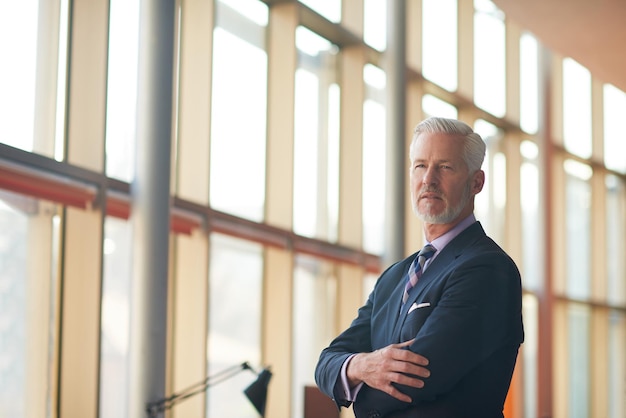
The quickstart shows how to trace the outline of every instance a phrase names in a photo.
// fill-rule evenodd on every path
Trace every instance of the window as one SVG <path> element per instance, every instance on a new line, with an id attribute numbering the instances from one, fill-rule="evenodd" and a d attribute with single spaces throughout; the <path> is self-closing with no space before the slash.
<path id="1" fill-rule="evenodd" d="M 380 51 L 384 51 L 386 47 L 387 39 L 386 40 L 387 20 L 387 0 L 364 0 L 364 34 L 363 34 L 365 43 Z"/>
<path id="2" fill-rule="evenodd" d="M 607 297 L 609 305 L 626 307 L 626 262 L 623 255 L 626 254 L 626 245 L 624 239 L 626 235 L 626 219 L 623 217 L 626 212 L 626 187 L 615 175 L 608 175 L 605 180 L 606 194 L 606 241 L 605 243 L 607 251 L 605 256 L 607 271 Z"/>
<path id="3" fill-rule="evenodd" d="M 100 389 L 100 417 L 105 418 L 120 418 L 128 416 L 129 371 L 130 307 L 132 268 L 132 232 L 131 223 L 119 218 L 107 217 L 105 220 L 103 253 L 104 259 L 102 293 Z"/>
<path id="4" fill-rule="evenodd" d="M 300 0 L 300 2 L 326 18 L 332 22 L 338 23 L 341 19 L 341 12 L 342 0 Z"/>
<path id="5" fill-rule="evenodd" d="M 362 211 L 363 217 L 363 249 L 368 252 L 376 254 L 383 254 L 385 247 L 385 199 L 381 198 L 386 194 L 386 119 L 384 95 L 386 83 L 386 74 L 379 68 L 369 64 L 364 67 L 363 75 L 366 86 L 366 97 L 363 106 L 363 162 L 362 185 L 363 207 Z"/>
<path id="6" fill-rule="evenodd" d="M 51 203 L 0 190 L 0 290 L 0 417 L 50 417 L 49 403 L 56 387 L 56 377 L 53 372 L 55 368 L 58 322 L 59 281 L 57 274 L 60 270 L 59 261 L 60 218 L 56 213 L 60 208 Z"/>
<path id="7" fill-rule="evenodd" d="M 474 99 L 477 106 L 501 118 L 506 113 L 505 52 L 505 35 L 504 14 L 489 0 L 474 0 L 475 11 L 474 20 Z"/>
<path id="8" fill-rule="evenodd" d="M 624 360 L 624 354 L 626 351 L 626 316 L 623 312 L 615 311 L 611 311 L 609 315 L 609 329 L 607 362 L 609 366 L 608 369 L 608 382 L 606 382 L 606 387 L 608 391 L 608 417 L 613 418 L 623 417 L 626 412 L 626 406 L 624 402 L 624 393 L 626 389 L 626 384 L 624 377 L 626 374 L 626 364 Z"/>
<path id="9" fill-rule="evenodd" d="M 588 307 L 584 305 L 571 304 L 567 310 L 568 316 L 568 385 L 568 416 L 574 418 L 586 418 L 590 416 L 590 389 L 589 385 L 590 377 L 589 371 L 590 363 L 590 312 Z"/>
<path id="10" fill-rule="evenodd" d="M 537 404 L 537 378 L 538 335 L 539 333 L 538 323 L 539 319 L 539 304 L 536 296 L 531 294 L 524 294 L 522 303 L 524 330 L 524 342 L 520 349 L 520 354 L 523 360 L 522 364 L 523 366 L 524 401 L 523 402 L 524 418 L 536 418 Z"/>
<path id="11" fill-rule="evenodd" d="M 106 172 L 108 176 L 129 182 L 134 178 L 136 137 L 136 115 L 138 62 L 139 22 L 139 0 L 112 0 L 110 8 L 109 46 L 107 92 L 106 143 Z"/>
<path id="12" fill-rule="evenodd" d="M 449 118 L 455 119 L 458 118 L 458 109 L 454 106 L 440 99 L 435 96 L 429 94 L 425 94 L 422 99 L 422 107 L 425 117 L 429 117 L 433 116 Z"/>
<path id="13" fill-rule="evenodd" d="M 538 44 L 537 40 L 530 33 L 523 33 L 520 39 L 520 126 L 526 132 L 532 134 L 537 132 L 538 126 L 539 81 Z"/>
<path id="14" fill-rule="evenodd" d="M 423 66 L 422 70 L 424 77 L 450 91 L 455 91 L 458 84 L 457 75 L 457 68 L 458 64 L 457 55 L 458 46 L 457 41 L 458 30 L 457 7 L 457 0 L 423 0 L 423 35 L 422 39 L 423 57 Z"/>
<path id="15" fill-rule="evenodd" d="M 626 174 L 626 142 L 624 138 L 623 128 L 622 124 L 623 118 L 626 113 L 626 94 L 613 86 L 608 84 L 604 86 L 604 160 L 607 168 Z"/>
<path id="16" fill-rule="evenodd" d="M 262 285 L 262 247 L 256 244 L 218 234 L 212 234 L 210 243 L 211 247 L 209 281 L 209 300 L 208 377 L 234 366 L 247 360 L 254 369 L 261 361 L 261 319 Z M 207 416 L 212 417 L 217 416 L 229 418 L 250 418 L 257 417 L 258 413 L 242 392 L 255 379 L 250 373 L 240 373 L 232 378 L 213 386 L 208 393 L 208 407 Z"/>
<path id="17" fill-rule="evenodd" d="M 315 367 L 321 350 L 334 338 L 337 284 L 332 264 L 308 256 L 298 255 L 295 259 L 293 308 L 293 335 L 292 339 L 293 349 L 293 380 L 292 389 L 293 397 L 291 417 L 302 418 L 304 409 L 304 387 L 308 385 L 315 386 L 314 375 Z"/>
<path id="18" fill-rule="evenodd" d="M 267 7 L 256 1 L 250 2 L 249 12 L 254 11 L 254 20 L 235 11 L 220 0 L 217 4 L 217 26 L 214 32 L 211 122 L 210 173 L 210 204 L 215 209 L 260 222 L 264 215 L 265 181 L 266 119 L 267 113 L 267 55 L 264 49 L 265 30 L 267 23 Z"/>
<path id="19" fill-rule="evenodd" d="M 542 239 L 542 228 L 539 215 L 540 205 L 540 179 L 538 163 L 539 151 L 537 145 L 533 142 L 527 140 L 520 143 L 520 150 L 523 160 L 520 169 L 520 192 L 522 224 L 522 264 L 520 268 L 522 275 L 522 282 L 525 289 L 536 291 L 540 290 L 543 282 L 543 254 L 545 250 L 541 245 Z"/>
<path id="20" fill-rule="evenodd" d="M 303 27 L 298 27 L 296 34 L 296 45 L 298 49 L 298 67 L 295 80 L 294 175 L 293 229 L 297 234 L 332 241 L 337 240 L 339 156 L 339 87 L 335 80 L 336 74 L 336 47 L 329 42 Z"/>
<path id="21" fill-rule="evenodd" d="M 563 64 L 563 137 L 566 150 L 582 158 L 589 158 L 591 155 L 592 133 L 591 128 L 591 76 L 588 70 L 570 58 L 565 58 Z"/>
<path id="22" fill-rule="evenodd" d="M 591 186 L 589 182 L 592 174 L 590 167 L 573 160 L 565 160 L 564 167 L 566 178 L 565 190 L 566 196 L 566 218 L 565 222 L 566 228 L 567 258 L 566 262 L 567 268 L 566 291 L 567 295 L 572 298 L 585 299 L 590 297 L 590 286 L 591 268 L 589 255 L 591 251 L 591 235 L 590 231 L 591 221 L 590 216 L 591 192 Z"/>
<path id="23" fill-rule="evenodd" d="M 24 150 L 63 160 L 67 48 L 68 26 L 68 0 L 51 0 L 47 1 L 25 0 L 16 2 L 3 2 L 0 6 L 0 56 L 5 64 L 0 67 L 0 142 Z"/>
<path id="24" fill-rule="evenodd" d="M 506 158 L 503 153 L 499 151 L 500 143 L 502 140 L 502 131 L 492 124 L 479 118 L 474 125 L 474 131 L 478 133 L 483 139 L 486 144 L 487 149 L 482 169 L 485 173 L 485 183 L 481 192 L 475 196 L 475 213 L 477 218 L 482 224 L 486 232 L 497 242 L 502 243 L 504 227 L 504 213 L 506 202 Z"/>

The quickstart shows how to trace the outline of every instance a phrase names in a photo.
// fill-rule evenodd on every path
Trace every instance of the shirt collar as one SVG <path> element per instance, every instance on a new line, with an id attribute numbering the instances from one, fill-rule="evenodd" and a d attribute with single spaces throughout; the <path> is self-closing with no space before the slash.
<path id="1" fill-rule="evenodd" d="M 471 225 L 476 222 L 475 215 L 472 213 L 456 225 L 449 231 L 433 240 L 430 244 L 436 248 L 436 252 L 432 258 L 436 257 L 445 247 L 450 242 L 464 230 Z"/>

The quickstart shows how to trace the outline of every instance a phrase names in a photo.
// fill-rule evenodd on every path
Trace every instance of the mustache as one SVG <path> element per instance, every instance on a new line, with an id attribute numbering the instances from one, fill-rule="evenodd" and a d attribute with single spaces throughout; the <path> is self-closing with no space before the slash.
<path id="1" fill-rule="evenodd" d="M 442 190 L 441 190 L 436 187 L 428 186 L 430 187 L 425 187 L 419 190 L 418 195 L 418 197 L 420 197 L 425 193 L 433 193 L 438 195 L 439 196 L 443 196 L 443 194 Z"/>

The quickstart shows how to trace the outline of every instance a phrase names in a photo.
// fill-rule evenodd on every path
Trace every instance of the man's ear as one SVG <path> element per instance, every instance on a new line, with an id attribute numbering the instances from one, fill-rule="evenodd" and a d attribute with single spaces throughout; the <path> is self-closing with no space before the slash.
<path id="1" fill-rule="evenodd" d="M 483 170 L 478 170 L 473 174 L 472 179 L 472 191 L 474 194 L 478 194 L 483 188 L 485 181 L 485 174 Z"/>

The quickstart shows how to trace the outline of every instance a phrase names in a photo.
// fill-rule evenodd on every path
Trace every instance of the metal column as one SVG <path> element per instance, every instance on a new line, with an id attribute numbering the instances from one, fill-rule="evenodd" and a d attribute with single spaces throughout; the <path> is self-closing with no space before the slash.
<path id="1" fill-rule="evenodd" d="M 383 257 L 386 265 L 404 257 L 405 229 L 405 208 L 406 194 L 405 187 L 407 175 L 406 164 L 408 157 L 406 146 L 406 23 L 406 0 L 388 1 L 387 34 L 387 48 L 385 52 L 385 68 L 387 76 L 387 156 L 386 160 L 387 168 L 385 222 L 385 252 Z"/>
<path id="2" fill-rule="evenodd" d="M 170 198 L 170 169 L 172 124 L 175 0 L 141 0 L 140 12 L 137 115 L 136 173 L 131 185 L 133 231 L 134 241 L 133 254 L 134 272 L 131 297 L 130 375 L 129 416 L 136 417 L 146 416 L 146 403 L 164 397 L 165 393 L 168 283 L 168 253 Z"/>
<path id="3" fill-rule="evenodd" d="M 554 235 L 551 227 L 554 195 L 553 184 L 552 165 L 555 152 L 552 134 L 552 86 L 553 80 L 552 71 L 552 53 L 544 46 L 540 44 L 538 62 L 539 67 L 538 106 L 538 122 L 540 187 L 539 220 L 540 226 L 539 230 L 544 231 L 544 235 L 536 245 L 544 246 L 539 251 L 541 259 L 533 261 L 544 266 L 544 273 L 542 286 L 538 291 L 538 314 L 540 319 L 538 325 L 537 382 L 536 394 L 537 398 L 537 407 L 536 416 L 542 418 L 552 418 L 554 413 L 553 385 L 554 381 L 553 370 L 554 361 L 553 348 L 554 333 L 553 328 L 555 303 L 552 280 Z"/>

